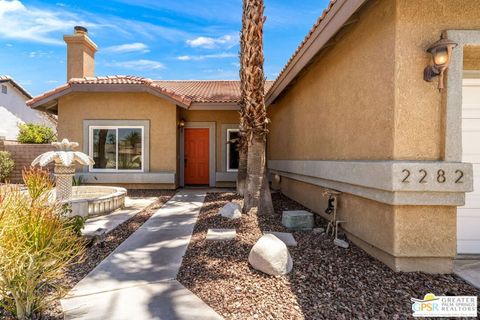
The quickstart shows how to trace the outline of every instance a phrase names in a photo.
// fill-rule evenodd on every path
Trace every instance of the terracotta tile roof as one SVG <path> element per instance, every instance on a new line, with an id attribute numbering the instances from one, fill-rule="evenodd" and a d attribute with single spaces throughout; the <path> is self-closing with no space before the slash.
<path id="1" fill-rule="evenodd" d="M 32 95 L 22 86 L 11 77 L 7 75 L 0 75 L 0 83 L 7 82 L 9 82 L 21 92 L 26 98 L 31 99 L 32 99 Z"/>
<path id="2" fill-rule="evenodd" d="M 160 80 L 155 81 L 147 78 L 132 76 L 110 76 L 106 77 L 96 77 L 76 78 L 70 79 L 67 83 L 33 98 L 26 103 L 31 106 L 39 102 L 48 102 L 50 97 L 53 100 L 57 94 L 60 94 L 68 89 L 80 85 L 138 85 L 145 86 L 176 101 L 181 104 L 188 107 L 193 103 L 235 103 L 239 101 L 240 94 L 239 81 L 217 80 L 180 80 L 176 81 Z M 266 81 L 265 89 L 266 93 L 274 81 Z"/>
<path id="3" fill-rule="evenodd" d="M 240 97 L 240 82 L 237 80 L 179 80 L 172 81 L 168 80 L 153 81 L 157 85 L 168 90 L 172 91 L 189 98 L 194 102 L 203 103 L 235 103 L 239 101 Z M 267 92 L 274 81 L 265 81 L 265 92 Z"/>
<path id="4" fill-rule="evenodd" d="M 109 76 L 107 77 L 96 77 L 74 78 L 71 79 L 66 83 L 31 99 L 32 100 L 27 101 L 27 105 L 32 106 L 39 102 L 48 102 L 50 97 L 52 101 L 58 94 L 63 92 L 67 93 L 68 89 L 76 87 L 80 85 L 135 85 L 144 86 L 170 98 L 183 105 L 188 106 L 193 102 L 189 98 L 154 84 L 152 80 L 147 78 L 131 76 Z"/>

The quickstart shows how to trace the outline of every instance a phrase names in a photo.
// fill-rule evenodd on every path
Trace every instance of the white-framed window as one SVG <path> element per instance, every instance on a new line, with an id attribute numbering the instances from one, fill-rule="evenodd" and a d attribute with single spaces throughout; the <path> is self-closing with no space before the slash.
<path id="1" fill-rule="evenodd" d="M 89 167 L 91 172 L 143 172 L 144 168 L 145 142 L 143 126 L 89 126 L 89 155 L 94 159 L 95 164 Z"/>
<path id="2" fill-rule="evenodd" d="M 227 140 L 226 157 L 226 166 L 227 172 L 238 172 L 239 160 L 238 142 L 239 136 L 239 129 L 227 129 L 227 133 L 226 136 Z"/>
<path id="3" fill-rule="evenodd" d="M 1 91 L 3 94 L 7 94 L 8 90 L 7 91 L 7 86 L 5 85 L 1 85 Z"/>

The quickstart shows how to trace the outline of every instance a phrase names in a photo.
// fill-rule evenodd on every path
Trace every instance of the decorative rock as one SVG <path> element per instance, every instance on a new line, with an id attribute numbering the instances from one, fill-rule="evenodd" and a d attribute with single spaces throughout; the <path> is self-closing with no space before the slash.
<path id="1" fill-rule="evenodd" d="M 334 244 L 337 246 L 344 248 L 348 248 L 349 246 L 348 242 L 347 242 L 344 240 L 336 238 L 335 240 L 334 238 Z"/>
<path id="2" fill-rule="evenodd" d="M 206 240 L 220 241 L 231 240 L 235 240 L 236 236 L 236 230 L 234 229 L 208 229 L 207 233 Z"/>
<path id="3" fill-rule="evenodd" d="M 271 234 L 275 236 L 283 242 L 284 242 L 286 246 L 297 246 L 297 242 L 291 233 L 281 232 L 264 232 L 264 234 Z"/>
<path id="4" fill-rule="evenodd" d="M 230 202 L 220 209 L 219 214 L 223 217 L 230 219 L 237 219 L 241 217 L 241 208 L 239 204 L 232 202 Z"/>
<path id="5" fill-rule="evenodd" d="M 104 228 L 98 228 L 93 232 L 85 236 L 86 239 L 88 244 L 91 245 L 103 246 L 104 242 L 106 238 L 106 229 Z"/>
<path id="6" fill-rule="evenodd" d="M 313 233 L 318 234 L 323 234 L 325 231 L 325 229 L 320 227 L 316 228 L 314 228 L 313 231 Z"/>
<path id="7" fill-rule="evenodd" d="M 304 210 L 295 210 L 291 211 L 283 211 L 282 216 L 282 224 L 289 229 L 296 230 L 309 230 L 313 228 L 314 224 L 314 217 L 312 213 Z"/>
<path id="8" fill-rule="evenodd" d="M 272 234 L 265 234 L 258 240 L 252 248 L 249 255 L 248 260 L 254 269 L 258 270 L 270 275 L 274 275 L 274 276 L 287 274 L 292 270 L 293 264 L 292 260 L 287 247 L 281 240 Z"/>

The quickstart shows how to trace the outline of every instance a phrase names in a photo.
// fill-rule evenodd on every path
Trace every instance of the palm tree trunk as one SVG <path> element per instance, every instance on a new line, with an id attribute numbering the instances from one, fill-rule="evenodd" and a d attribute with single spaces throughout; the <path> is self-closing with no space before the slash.
<path id="1" fill-rule="evenodd" d="M 236 183 L 237 192 L 240 196 L 244 196 L 245 192 L 247 177 L 247 159 L 248 147 L 246 141 L 240 141 L 239 144 L 239 162 L 237 176 L 237 185 Z M 241 137 L 240 139 L 245 139 Z"/>
<path id="2" fill-rule="evenodd" d="M 248 161 L 247 173 L 248 177 L 244 203 L 244 212 L 249 213 L 254 209 L 263 214 L 268 214 L 273 212 L 273 207 L 266 169 L 266 154 L 265 152 L 266 142 L 263 136 L 259 135 L 255 135 L 250 142 L 249 145 L 247 163 Z"/>
<path id="3" fill-rule="evenodd" d="M 248 143 L 245 132 L 245 110 L 244 69 L 244 51 L 245 45 L 243 29 L 245 28 L 246 22 L 246 17 L 245 2 L 243 2 L 242 9 L 242 32 L 240 32 L 240 55 L 239 53 L 240 67 L 239 73 L 240 81 L 240 100 L 239 104 L 240 106 L 239 137 L 238 145 L 239 157 L 239 163 L 237 175 L 237 192 L 240 196 L 244 196 L 245 192 L 247 177 L 247 165 Z"/>
<path id="4" fill-rule="evenodd" d="M 268 121 L 264 97 L 264 85 L 265 81 L 263 67 L 264 60 L 263 51 L 263 26 L 265 21 L 263 0 L 244 0 L 243 5 L 244 22 L 242 28 L 242 39 L 244 45 L 242 49 L 241 70 L 242 74 L 241 79 L 244 102 L 244 110 L 242 119 L 245 127 L 245 133 L 248 143 L 247 170 L 247 187 L 245 191 L 243 212 L 249 213 L 253 211 L 268 214 L 273 212 L 273 207 L 271 199 L 268 181 L 266 177 L 266 143 L 267 127 Z"/>

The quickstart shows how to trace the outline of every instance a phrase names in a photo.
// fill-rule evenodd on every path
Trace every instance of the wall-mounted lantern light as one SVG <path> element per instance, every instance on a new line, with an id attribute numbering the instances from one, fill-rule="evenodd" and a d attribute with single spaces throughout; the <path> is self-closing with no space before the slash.
<path id="1" fill-rule="evenodd" d="M 433 77 L 439 76 L 438 90 L 439 88 L 440 92 L 444 87 L 444 76 L 444 71 L 448 68 L 450 61 L 452 51 L 458 44 L 446 38 L 445 33 L 442 33 L 440 40 L 432 44 L 426 51 L 432 55 L 433 65 L 427 66 L 424 70 L 424 80 L 429 82 L 433 81 Z"/>
<path id="2" fill-rule="evenodd" d="M 183 128 L 185 125 L 185 120 L 184 119 L 180 119 L 178 125 L 179 128 Z"/>

